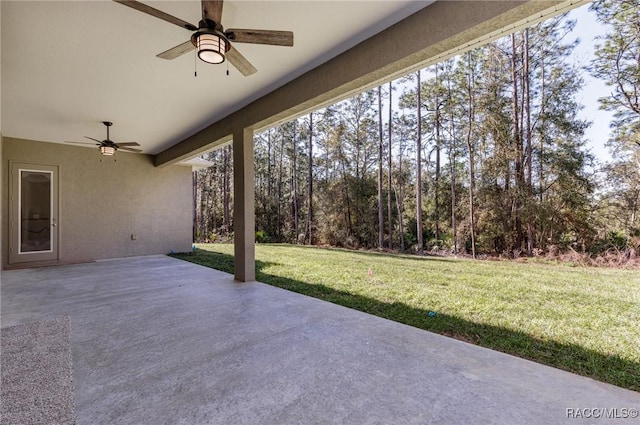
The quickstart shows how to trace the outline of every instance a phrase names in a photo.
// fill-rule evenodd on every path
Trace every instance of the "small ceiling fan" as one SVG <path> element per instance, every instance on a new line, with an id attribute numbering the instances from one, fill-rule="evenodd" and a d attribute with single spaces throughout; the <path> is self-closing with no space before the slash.
<path id="1" fill-rule="evenodd" d="M 197 27 L 187 22 L 138 1 L 128 0 L 112 0 L 119 3 L 194 32 L 189 40 L 161 53 L 156 56 L 163 59 L 171 60 L 196 49 L 199 58 L 205 62 L 213 64 L 223 63 L 226 59 L 246 77 L 258 71 L 244 56 L 243 57 L 231 43 L 247 43 L 283 46 L 293 46 L 293 33 L 289 31 L 261 30 L 253 29 L 230 29 L 225 31 L 221 23 L 223 0 L 201 0 L 202 8 L 202 19 Z"/>
<path id="2" fill-rule="evenodd" d="M 66 143 L 83 144 L 90 144 L 98 146 L 100 151 L 102 155 L 113 156 L 117 150 L 120 150 L 132 152 L 143 152 L 139 149 L 134 149 L 129 146 L 141 146 L 137 143 L 133 142 L 120 143 L 116 143 L 110 140 L 109 133 L 109 128 L 114 123 L 106 121 L 101 122 L 106 126 L 107 136 L 105 140 L 101 141 L 92 137 L 84 136 L 86 138 L 94 141 L 98 143 L 80 142 L 68 142 Z"/>

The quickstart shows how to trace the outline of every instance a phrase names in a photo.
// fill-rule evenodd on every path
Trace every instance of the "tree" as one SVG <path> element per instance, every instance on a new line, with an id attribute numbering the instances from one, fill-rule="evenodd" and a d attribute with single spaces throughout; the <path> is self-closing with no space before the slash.
<path id="1" fill-rule="evenodd" d="M 304 242 L 359 248 L 390 247 L 405 250 L 405 243 L 421 252 L 426 247 L 445 246 L 456 252 L 505 254 L 538 252 L 550 245 L 594 247 L 596 223 L 612 222 L 628 228 L 639 225 L 638 185 L 626 183 L 630 162 L 618 162 L 606 168 L 619 191 L 609 189 L 596 209 L 590 155 L 584 150 L 584 130 L 588 124 L 576 118 L 581 106 L 576 98 L 582 83 L 579 69 L 573 65 L 570 55 L 575 43 L 569 39 L 574 24 L 560 16 L 425 69 L 389 84 L 388 121 L 383 116 L 386 86 L 365 92 L 255 136 L 256 198 L 256 225 L 261 239 L 276 242 L 299 242 L 304 231 Z M 196 236 L 224 234 L 225 206 L 232 205 L 229 188 L 225 186 L 225 151 L 210 153 L 219 163 L 196 177 L 195 200 Z M 396 83 L 404 90 L 396 101 L 391 94 Z"/>
<path id="2" fill-rule="evenodd" d="M 416 91 L 417 95 L 416 112 L 417 119 L 416 140 L 416 224 L 417 246 L 417 253 L 422 256 L 424 247 L 423 238 L 422 209 L 422 102 L 421 93 L 422 89 L 421 82 L 421 71 L 419 70 L 416 75 L 417 79 L 417 87 Z"/>
<path id="3" fill-rule="evenodd" d="M 382 86 L 379 86 L 377 90 L 378 100 L 378 126 L 379 130 L 378 151 L 378 163 L 377 182 L 378 212 L 378 248 L 382 250 L 384 243 L 384 229 L 383 206 L 383 134 L 382 111 Z"/>
<path id="4" fill-rule="evenodd" d="M 630 236 L 640 236 L 640 225 L 637 216 L 637 206 L 640 202 L 640 195 L 637 189 L 640 185 L 640 5 L 637 1 L 627 0 L 597 0 L 591 5 L 591 10 L 595 11 L 598 20 L 609 27 L 607 33 L 600 37 L 590 69 L 593 76 L 602 79 L 612 90 L 610 95 L 599 99 L 601 108 L 605 110 L 614 112 L 614 119 L 611 124 L 612 133 L 608 144 L 615 160 L 605 168 L 608 176 L 607 181 L 617 181 L 616 187 L 610 187 L 609 195 L 613 206 L 623 209 L 619 212 L 615 212 L 613 216 L 627 216 L 617 222 L 623 232 Z"/>
<path id="5" fill-rule="evenodd" d="M 458 86 L 454 75 L 455 61 L 450 59 L 444 63 L 443 76 L 442 76 L 445 86 L 444 113 L 446 114 L 447 126 L 447 140 L 446 145 L 449 173 L 450 220 L 452 237 L 452 249 L 453 253 L 458 253 L 458 218 L 457 214 L 458 204 L 458 173 L 459 157 L 461 149 L 460 144 L 462 138 L 459 132 L 462 127 L 460 124 L 460 100 L 458 94 Z"/>
<path id="6" fill-rule="evenodd" d="M 297 120 L 292 120 L 291 149 L 291 181 L 290 185 L 291 211 L 292 218 L 291 222 L 292 232 L 295 241 L 297 242 L 298 231 L 299 227 L 299 210 L 298 187 L 298 145 Z"/>
<path id="7" fill-rule="evenodd" d="M 222 177 L 223 183 L 223 229 L 226 234 L 228 234 L 232 231 L 231 214 L 231 198 L 232 188 L 231 186 L 232 164 L 231 158 L 232 154 L 232 148 L 230 144 L 222 149 L 223 159 L 223 173 Z"/>
<path id="8" fill-rule="evenodd" d="M 611 124 L 614 142 L 633 145 L 634 150 L 640 148 L 640 3 L 633 0 L 596 0 L 590 8 L 595 11 L 599 21 L 608 25 L 610 29 L 605 35 L 600 37 L 600 43 L 596 46 L 595 57 L 591 65 L 591 71 L 596 78 L 602 79 L 613 89 L 612 94 L 599 100 L 602 108 L 615 113 L 615 120 Z"/>
<path id="9" fill-rule="evenodd" d="M 392 203 L 392 176 L 393 172 L 392 135 L 392 126 L 393 122 L 392 107 L 392 96 L 393 88 L 391 80 L 389 83 L 389 111 L 388 134 L 388 156 L 387 161 L 388 161 L 387 192 L 387 203 L 388 225 L 388 229 L 389 239 L 388 244 L 389 250 L 393 250 L 393 226 Z M 401 249 L 404 250 L 404 239 L 402 235 L 402 215 L 399 213 L 401 240 Z"/>
<path id="10" fill-rule="evenodd" d="M 523 94 L 525 105 L 523 112 L 526 116 L 525 139 L 526 143 L 525 154 L 526 177 L 527 201 L 528 206 L 527 213 L 527 255 L 532 256 L 534 245 L 534 213 L 531 207 L 535 201 L 533 194 L 533 170 L 532 129 L 531 98 L 532 94 L 531 89 L 530 56 L 530 46 L 529 27 L 524 30 L 524 57 L 523 82 L 524 80 Z"/>
<path id="11" fill-rule="evenodd" d="M 436 87 L 434 91 L 434 102 L 435 106 L 434 111 L 434 125 L 435 135 L 434 133 L 436 158 L 435 161 L 435 181 L 433 193 L 434 193 L 434 227 L 435 239 L 439 242 L 441 238 L 440 231 L 440 199 L 439 195 L 440 191 L 441 163 L 441 130 L 442 126 L 441 119 L 441 113 L 442 105 L 440 101 L 440 97 L 442 89 L 440 82 L 438 71 L 440 66 L 438 63 L 434 68 L 434 82 Z"/>
<path id="12" fill-rule="evenodd" d="M 519 70 L 521 63 L 521 48 L 519 48 L 519 38 L 517 33 L 511 34 L 511 62 L 512 104 L 512 128 L 513 134 L 512 139 L 514 166 L 514 185 L 512 193 L 511 207 L 515 226 L 515 240 L 512 248 L 515 250 L 523 250 L 524 239 L 522 225 L 522 212 L 521 197 L 524 186 L 524 178 L 522 144 L 522 120 L 520 104 L 521 100 L 521 88 Z"/>
<path id="13" fill-rule="evenodd" d="M 466 129 L 466 140 L 468 164 L 469 181 L 468 185 L 469 197 L 469 224 L 470 240 L 472 257 L 476 259 L 476 245 L 475 240 L 476 236 L 475 225 L 475 174 L 476 136 L 475 126 L 476 116 L 476 107 L 475 94 L 477 89 L 476 76 L 481 73 L 477 65 L 476 56 L 480 53 L 476 50 L 467 52 L 465 59 L 461 60 L 460 67 L 465 74 L 461 85 L 466 89 L 466 114 L 467 118 Z"/>
<path id="14" fill-rule="evenodd" d="M 308 189 L 307 194 L 307 224 L 306 229 L 308 244 L 313 245 L 314 244 L 313 223 L 313 172 L 314 165 L 313 156 L 313 147 L 314 141 L 313 136 L 314 132 L 313 119 L 313 113 L 309 113 L 309 122 L 308 135 L 309 139 L 308 144 L 308 180 L 307 184 Z"/>

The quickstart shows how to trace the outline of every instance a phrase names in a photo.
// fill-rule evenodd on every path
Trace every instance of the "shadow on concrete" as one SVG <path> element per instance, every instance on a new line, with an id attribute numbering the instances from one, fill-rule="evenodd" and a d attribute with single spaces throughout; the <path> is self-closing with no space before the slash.
<path id="1" fill-rule="evenodd" d="M 615 355 L 607 355 L 576 345 L 567 344 L 488 324 L 474 322 L 454 316 L 417 308 L 398 302 L 387 302 L 334 289 L 325 285 L 306 282 L 266 273 L 261 271 L 274 263 L 256 260 L 256 280 L 274 286 L 323 300 L 401 323 L 530 360 L 635 391 L 640 391 L 640 363 L 630 361 Z M 176 254 L 174 257 L 233 274 L 234 260 L 232 255 L 200 250 L 193 254 Z M 362 253 L 372 255 L 386 255 L 374 253 Z"/>

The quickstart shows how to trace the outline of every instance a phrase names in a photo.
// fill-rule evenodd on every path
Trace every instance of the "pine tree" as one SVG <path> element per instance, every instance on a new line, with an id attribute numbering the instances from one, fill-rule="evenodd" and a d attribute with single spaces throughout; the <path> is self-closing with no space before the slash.
<path id="1" fill-rule="evenodd" d="M 637 213 L 640 202 L 640 194 L 638 190 L 640 186 L 640 2 L 629 0 L 598 0 L 593 3 L 591 7 L 600 22 L 608 26 L 608 32 L 600 38 L 590 70 L 593 76 L 603 80 L 612 90 L 611 95 L 599 99 L 602 109 L 614 112 L 614 119 L 611 125 L 612 132 L 608 145 L 615 160 L 604 169 L 608 175 L 607 181 L 617 181 L 615 186 L 609 187 L 612 207 L 622 210 L 613 215 L 624 217 L 616 221 L 628 236 L 640 236 L 640 220 Z"/>

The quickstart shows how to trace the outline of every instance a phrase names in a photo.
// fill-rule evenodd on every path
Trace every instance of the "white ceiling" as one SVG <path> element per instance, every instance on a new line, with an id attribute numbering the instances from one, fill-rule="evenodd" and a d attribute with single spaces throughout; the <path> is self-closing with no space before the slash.
<path id="1" fill-rule="evenodd" d="M 52 142 L 85 141 L 83 135 L 103 140 L 107 134 L 101 121 L 114 121 L 110 138 L 117 142 L 137 141 L 146 154 L 156 154 L 203 128 L 429 4 L 432 0 L 414 1 L 399 0 L 387 1 L 225 1 L 222 22 L 225 28 L 246 28 L 290 30 L 295 34 L 294 48 L 241 44 L 234 45 L 259 71 L 246 78 L 230 65 L 230 75 L 226 76 L 227 65 L 208 65 L 194 59 L 194 54 L 187 54 L 172 61 L 155 58 L 156 54 L 187 40 L 191 32 L 111 1 L 1 1 L 2 80 L 1 119 L 3 136 Z M 197 25 L 201 12 L 199 1 L 143 1 L 149 5 Z"/>

